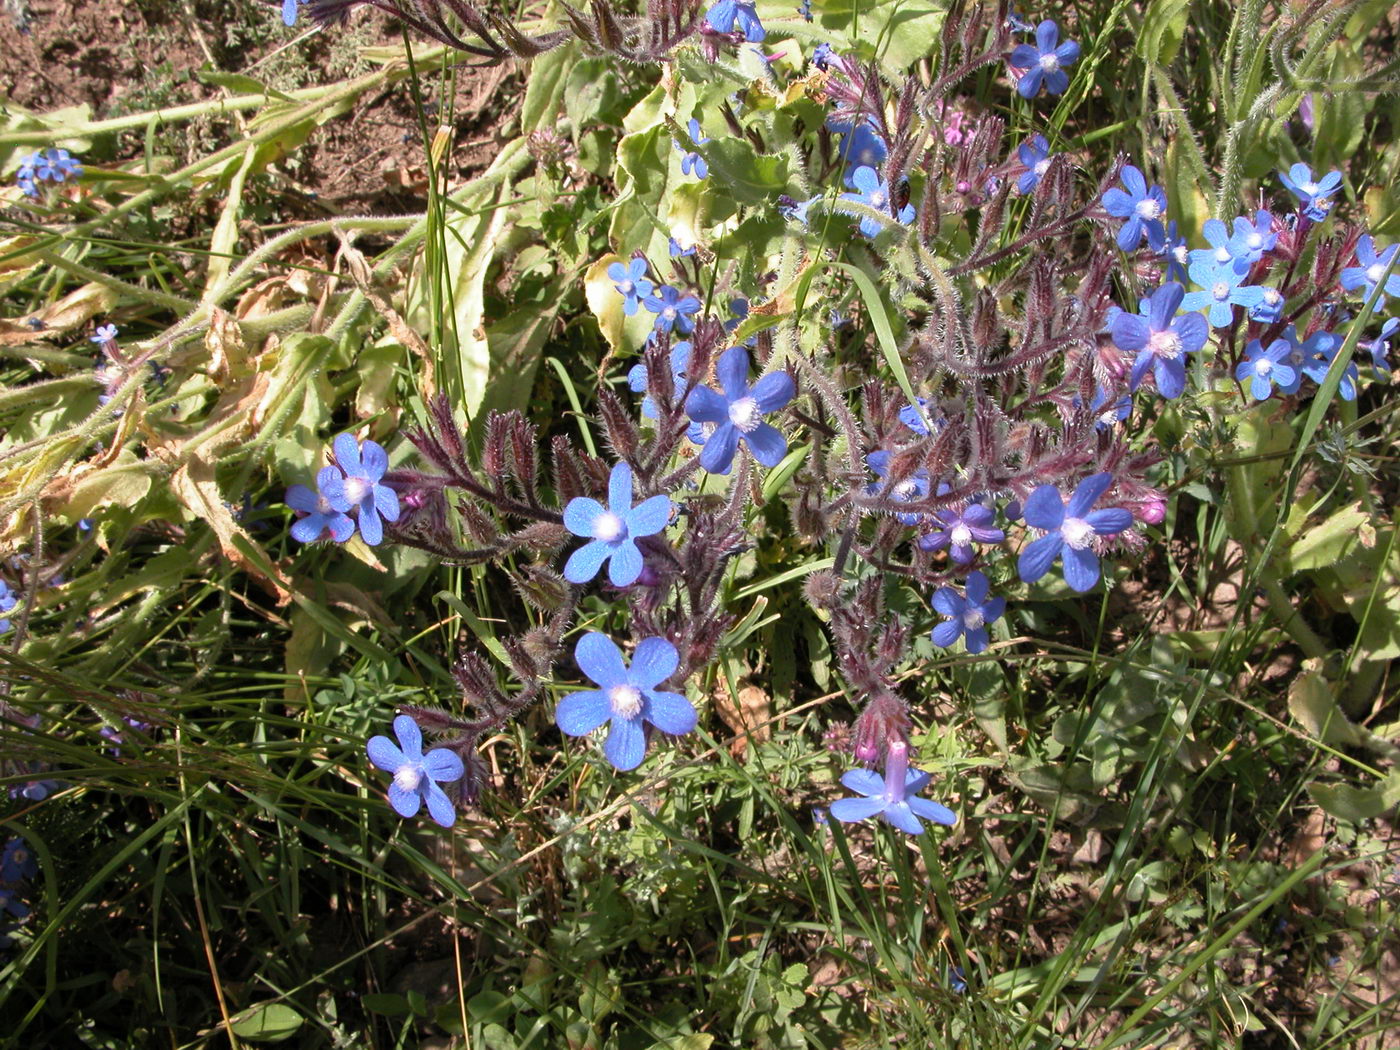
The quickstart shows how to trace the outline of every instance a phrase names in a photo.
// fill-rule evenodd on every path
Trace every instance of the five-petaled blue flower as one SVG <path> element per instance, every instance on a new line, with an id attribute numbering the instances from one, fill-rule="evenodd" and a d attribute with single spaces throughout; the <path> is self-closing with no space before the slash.
<path id="1" fill-rule="evenodd" d="M 708 165 L 703 155 L 678 142 L 674 142 L 676 149 L 682 152 L 681 168 L 683 173 L 701 179 L 707 178 L 708 172 Z M 689 136 L 695 146 L 701 145 L 710 141 L 709 137 L 704 136 L 697 119 L 691 118 L 688 122 L 687 128 Z"/>
<path id="2" fill-rule="evenodd" d="M 762 421 L 762 416 L 784 408 L 795 395 L 795 383 L 786 371 L 771 372 L 763 376 L 751 388 L 747 381 L 750 365 L 749 354 L 741 347 L 732 347 L 719 357 L 715 370 L 722 393 L 705 386 L 695 387 L 688 396 L 685 405 L 686 413 L 699 425 L 714 424 L 714 428 L 706 437 L 699 459 L 701 466 L 711 473 L 724 475 L 729 472 L 739 441 L 743 440 L 756 460 L 765 467 L 775 467 L 787 453 L 787 443 L 780 430 Z"/>
<path id="3" fill-rule="evenodd" d="M 118 336 L 118 328 L 113 324 L 109 324 L 97 327 L 93 336 L 88 337 L 92 343 L 102 344 L 116 341 Z"/>
<path id="4" fill-rule="evenodd" d="M 1170 220 L 1164 231 L 1152 226 L 1147 227 L 1149 248 L 1167 263 L 1166 275 L 1168 279 L 1184 283 L 1188 280 L 1187 267 L 1190 255 L 1185 238 L 1179 235 L 1175 220 Z"/>
<path id="5" fill-rule="evenodd" d="M 574 551 L 565 565 L 564 576 L 570 583 L 581 584 L 594 579 L 605 560 L 609 562 L 609 580 L 616 587 L 630 586 L 642 575 L 644 561 L 635 539 L 659 533 L 668 524 L 674 507 L 666 495 L 652 496 L 634 507 L 632 503 L 633 479 L 631 467 L 625 461 L 614 465 L 610 476 L 607 509 L 590 497 L 575 497 L 566 506 L 563 517 L 566 528 L 575 535 L 587 538 L 591 541 Z"/>
<path id="6" fill-rule="evenodd" d="M 1334 203 L 1330 198 L 1341 188 L 1342 178 L 1340 171 L 1334 170 L 1315 180 L 1311 170 L 1306 164 L 1298 163 L 1291 166 L 1287 174 L 1279 172 L 1279 180 L 1300 201 L 1302 214 L 1316 223 L 1325 220 Z"/>
<path id="7" fill-rule="evenodd" d="M 1358 342 L 1358 350 L 1369 352 L 1372 358 L 1372 367 L 1382 376 L 1389 377 L 1391 369 L 1388 359 L 1389 343 L 1400 328 L 1400 318 L 1392 317 L 1385 321 L 1379 334 L 1374 340 Z"/>
<path id="8" fill-rule="evenodd" d="M 989 580 L 981 571 L 975 570 L 968 574 L 964 595 L 959 595 L 952 587 L 941 587 L 935 592 L 932 602 L 934 609 L 947 618 L 932 630 L 932 641 L 940 647 L 951 647 L 959 637 L 964 637 L 967 653 L 980 654 L 990 644 L 986 625 L 1000 619 L 1005 609 L 1005 598 L 989 598 Z"/>
<path id="9" fill-rule="evenodd" d="M 1044 576 L 1056 559 L 1063 554 L 1065 579 L 1071 589 L 1081 593 L 1091 589 L 1100 579 L 1099 559 L 1092 547 L 1094 536 L 1115 535 L 1130 527 L 1133 519 L 1130 511 L 1120 508 L 1090 509 L 1112 484 L 1112 474 L 1106 472 L 1093 475 L 1081 481 L 1066 504 L 1059 490 L 1052 484 L 1041 485 L 1033 491 L 1024 506 L 1025 524 L 1047 532 L 1023 548 L 1018 560 L 1019 575 L 1024 582 L 1032 584 Z"/>
<path id="10" fill-rule="evenodd" d="M 1130 389 L 1136 390 L 1150 367 L 1153 371 L 1158 391 L 1167 399 L 1179 398 L 1185 386 L 1185 354 L 1200 351 L 1210 333 L 1205 319 L 1200 313 L 1189 313 L 1178 317 L 1177 312 L 1185 296 L 1182 285 L 1170 282 L 1157 289 L 1145 302 L 1140 316 L 1121 311 L 1114 320 L 1111 330 L 1113 341 L 1120 349 L 1137 354 L 1130 376 Z"/>
<path id="11" fill-rule="evenodd" d="M 1018 147 L 1018 158 L 1026 170 L 1019 178 L 1017 184 L 1018 191 L 1023 195 L 1032 192 L 1038 185 L 1049 166 L 1053 155 L 1049 151 L 1049 143 L 1043 135 L 1036 134 Z"/>
<path id="12" fill-rule="evenodd" d="M 1105 192 L 1102 203 L 1110 215 L 1127 220 L 1117 235 L 1117 245 L 1126 252 L 1135 250 L 1145 234 L 1151 245 L 1155 240 L 1166 241 L 1166 233 L 1161 220 L 1168 206 L 1165 192 L 1160 185 L 1148 186 L 1142 172 L 1132 165 L 1123 165 L 1120 175 L 1127 192 L 1114 186 Z"/>
<path id="13" fill-rule="evenodd" d="M 1026 99 L 1034 98 L 1038 94 L 1043 83 L 1048 94 L 1061 95 L 1069 86 L 1069 78 L 1062 68 L 1075 62 L 1080 54 L 1080 46 L 1071 40 L 1058 44 L 1059 28 L 1054 21 L 1046 20 L 1037 25 L 1035 45 L 1024 43 L 1014 48 L 1010 56 L 1010 64 L 1017 69 L 1025 69 L 1016 87 L 1019 94 Z"/>
<path id="14" fill-rule="evenodd" d="M 886 143 L 874 130 L 864 123 L 828 119 L 826 123 L 828 128 L 842 136 L 838 152 L 839 159 L 846 165 L 843 178 L 848 187 L 855 188 L 854 173 L 861 167 L 878 168 L 888 155 Z"/>
<path id="15" fill-rule="evenodd" d="M 607 636 L 597 632 L 587 632 L 578 642 L 574 653 L 578 666 L 600 689 L 573 692 L 561 699 L 556 709 L 556 725 L 570 736 L 583 736 L 610 722 L 609 732 L 604 745 L 605 758 L 616 768 L 625 772 L 639 766 L 646 752 L 645 722 L 666 733 L 680 736 L 693 730 L 697 723 L 696 711 L 684 695 L 656 688 L 675 674 L 680 658 L 674 645 L 660 636 L 645 639 L 638 645 L 629 669 L 620 650 Z"/>
<path id="16" fill-rule="evenodd" d="M 869 769 L 852 769 L 842 776 L 840 784 L 864 797 L 844 798 L 833 802 L 829 808 L 830 815 L 843 822 L 858 822 L 877 815 L 896 828 L 912 835 L 921 834 L 925 829 L 919 818 L 945 825 L 954 825 L 958 817 L 942 804 L 916 796 L 931 779 L 930 773 L 908 767 L 908 745 L 902 741 L 896 741 L 888 746 L 884 776 Z"/>
<path id="17" fill-rule="evenodd" d="M 442 827 L 451 827 L 455 821 L 455 812 L 451 801 L 438 784 L 459 781 L 466 773 L 461 756 L 446 748 L 435 748 L 424 754 L 422 750 L 422 732 L 414 719 L 406 715 L 398 715 L 393 722 L 393 728 L 398 740 L 398 747 L 386 736 L 376 735 L 367 742 L 367 754 L 373 764 L 393 777 L 388 792 L 388 798 L 395 811 L 404 817 L 414 817 L 425 800 L 431 818 Z"/>
<path id="18" fill-rule="evenodd" d="M 669 354 L 669 361 L 673 382 L 673 397 L 678 397 L 684 390 L 690 355 L 692 347 L 689 341 L 680 341 L 673 345 Z M 635 393 L 645 393 L 649 386 L 649 375 L 646 363 L 642 361 L 634 365 L 628 372 L 628 387 Z M 648 419 L 656 419 L 659 415 L 658 406 L 650 394 L 646 394 L 641 405 L 641 415 Z"/>
<path id="19" fill-rule="evenodd" d="M 1308 337 L 1299 348 L 1300 371 L 1318 385 L 1322 384 L 1344 342 L 1343 338 L 1332 332 L 1319 330 Z M 1355 361 L 1349 361 L 1340 376 L 1337 393 L 1345 401 L 1356 400 L 1359 371 Z M 1297 390 L 1296 385 L 1291 388 L 1282 389 L 1284 393 L 1293 393 Z M 1293 335 L 1291 331 L 1285 330 L 1285 339 Z"/>
<path id="20" fill-rule="evenodd" d="M 333 506 L 325 494 L 327 485 L 343 478 L 339 469 L 332 464 L 319 470 L 317 477 L 317 491 L 313 491 L 306 486 L 298 484 L 289 487 L 284 498 L 285 503 L 301 514 L 290 530 L 292 537 L 300 542 L 309 543 L 321 539 L 327 531 L 334 542 L 346 542 L 354 532 L 354 522 L 347 514 Z"/>
<path id="21" fill-rule="evenodd" d="M 17 186 L 28 196 L 37 197 L 39 193 L 36 183 L 45 181 L 62 182 L 68 178 L 81 176 L 83 169 L 81 165 L 66 149 L 47 148 L 41 151 L 36 151 L 22 158 L 16 173 Z"/>
<path id="22" fill-rule="evenodd" d="M 678 331 L 682 334 L 689 334 L 693 328 L 693 322 L 689 316 L 698 312 L 702 305 L 699 299 L 691 295 L 682 296 L 678 289 L 665 284 L 654 294 L 643 298 L 643 304 L 650 311 L 656 314 L 655 330 L 669 332 Z"/>
<path id="23" fill-rule="evenodd" d="M 1211 252 L 1194 257 L 1188 269 L 1191 280 L 1203 289 L 1185 294 L 1180 304 L 1181 309 L 1193 311 L 1206 307 L 1210 326 L 1218 328 L 1229 326 L 1233 318 L 1232 306 L 1237 305 L 1250 309 L 1258 308 L 1265 300 L 1264 286 L 1241 284 L 1247 274 L 1238 268 L 1230 258 L 1220 262 Z"/>
<path id="24" fill-rule="evenodd" d="M 15 883 L 34 877 L 37 873 L 37 863 L 25 840 L 19 837 L 12 837 L 6 843 L 0 861 L 0 881 Z"/>
<path id="25" fill-rule="evenodd" d="M 1271 395 L 1274 384 L 1283 387 L 1294 385 L 1298 378 L 1298 371 L 1287 361 L 1295 349 L 1286 339 L 1277 339 L 1266 349 L 1259 340 L 1251 340 L 1245 348 L 1245 357 L 1236 368 L 1235 377 L 1241 383 L 1248 382 L 1251 396 L 1257 401 L 1267 400 Z"/>
<path id="26" fill-rule="evenodd" d="M 345 476 L 327 475 L 324 470 L 317 476 L 320 492 L 333 509 L 345 513 L 355 512 L 360 534 L 367 545 L 378 545 L 383 539 L 382 519 L 393 522 L 401 516 L 397 493 L 391 488 L 379 483 L 388 467 L 388 457 L 383 447 L 371 440 L 364 440 L 363 451 L 350 433 L 342 433 L 335 438 L 333 445 L 336 459 Z"/>
<path id="27" fill-rule="evenodd" d="M 835 207 L 849 214 L 853 214 L 849 208 L 843 208 L 840 202 L 853 202 L 867 206 L 886 218 L 890 219 L 891 192 L 888 183 L 882 180 L 873 167 L 858 167 L 850 177 L 849 183 L 858 189 L 860 193 L 842 193 Z M 860 215 L 859 229 L 865 236 L 873 238 L 884 228 L 884 224 L 870 215 Z M 898 213 L 897 222 L 906 225 L 912 221 L 915 215 L 913 204 L 905 204 Z"/>
<path id="28" fill-rule="evenodd" d="M 1339 279 L 1342 287 L 1349 291 L 1364 289 L 1360 294 L 1363 300 L 1368 300 L 1385 275 L 1385 271 L 1400 249 L 1400 245 L 1393 245 L 1377 253 L 1371 234 L 1360 236 L 1356 249 L 1356 260 L 1360 265 L 1343 269 Z M 1377 313 L 1384 309 L 1386 295 L 1400 297 L 1400 265 L 1385 281 L 1382 293 L 1377 299 L 1374 309 Z"/>
<path id="29" fill-rule="evenodd" d="M 921 550 L 932 551 L 948 547 L 952 561 L 961 565 L 969 563 L 974 555 L 973 543 L 993 544 L 1002 542 L 1005 538 L 1004 531 L 994 526 L 994 510 L 982 503 L 973 501 L 962 509 L 946 508 L 932 512 L 931 519 L 938 527 L 919 537 L 917 544 Z"/>
<path id="30" fill-rule="evenodd" d="M 609 265 L 607 269 L 607 275 L 615 284 L 615 288 L 624 298 L 623 310 L 625 315 L 630 316 L 635 315 L 642 299 L 651 295 L 653 287 L 652 282 L 646 279 L 647 266 L 646 259 L 634 258 L 626 263 L 616 262 Z"/>
<path id="31" fill-rule="evenodd" d="M 866 458 L 867 464 L 881 481 L 867 485 L 866 493 L 873 496 L 885 495 L 897 503 L 906 503 L 927 498 L 930 491 L 930 479 L 927 470 L 920 468 L 891 486 L 883 482 L 889 474 L 891 453 L 884 449 L 871 452 Z M 904 525 L 916 525 L 920 519 L 920 514 L 906 512 L 894 512 L 895 518 Z"/>
<path id="32" fill-rule="evenodd" d="M 1110 394 L 1104 387 L 1097 387 L 1090 406 L 1090 412 L 1097 415 L 1095 426 L 1097 430 L 1107 430 L 1127 419 L 1131 412 L 1132 400 L 1126 393 L 1110 404 Z"/>
<path id="33" fill-rule="evenodd" d="M 1273 218 L 1268 210 L 1258 210 L 1253 221 L 1244 216 L 1236 217 L 1233 223 L 1233 232 L 1229 238 L 1227 246 L 1230 253 L 1237 263 L 1246 267 L 1261 259 L 1276 246 L 1278 235 L 1273 229 Z"/>
<path id="34" fill-rule="evenodd" d="M 741 0 L 721 0 L 710 8 L 706 15 L 706 20 L 712 29 L 720 33 L 730 33 L 735 31 L 736 23 L 749 43 L 757 43 L 765 40 L 766 32 L 757 16 L 754 3 L 748 3 Z"/>

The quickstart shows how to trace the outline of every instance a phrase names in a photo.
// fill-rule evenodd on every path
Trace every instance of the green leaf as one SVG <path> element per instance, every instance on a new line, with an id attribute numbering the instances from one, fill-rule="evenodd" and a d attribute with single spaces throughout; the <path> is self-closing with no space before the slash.
<path id="1" fill-rule="evenodd" d="M 1354 746 L 1362 743 L 1362 733 L 1350 721 L 1341 709 L 1331 687 L 1317 668 L 1318 661 L 1307 661 L 1314 666 L 1300 673 L 1288 689 L 1288 710 L 1310 735 L 1330 745 Z"/>
<path id="2" fill-rule="evenodd" d="M 1169 66 L 1177 54 L 1186 25 L 1190 0 L 1154 0 L 1145 11 L 1142 28 L 1137 39 L 1137 50 L 1147 63 Z"/>
<path id="3" fill-rule="evenodd" d="M 699 148 L 709 164 L 709 179 L 740 205 L 760 205 L 771 201 L 786 190 L 788 181 L 788 158 L 784 155 L 767 154 L 759 155 L 749 141 L 732 137 L 712 140 Z"/>
<path id="4" fill-rule="evenodd" d="M 553 129 L 557 123 L 557 116 L 574 63 L 578 60 L 578 48 L 575 40 L 533 58 L 521 114 L 521 135 L 545 128 Z"/>
<path id="5" fill-rule="evenodd" d="M 1378 784 L 1371 787 L 1359 788 L 1343 784 L 1324 784 L 1315 781 L 1307 785 L 1309 793 L 1321 808 L 1338 819 L 1356 823 L 1381 816 L 1400 803 L 1400 771 L 1392 771 Z"/>
<path id="6" fill-rule="evenodd" d="M 384 1016 L 393 1017 L 403 1016 L 410 1012 L 409 1006 L 404 996 L 392 993 L 369 993 L 362 996 L 360 1001 L 366 1009 Z"/>
<path id="7" fill-rule="evenodd" d="M 278 90 L 269 87 L 255 78 L 245 74 L 212 70 L 199 70 L 194 75 L 203 83 L 218 87 L 223 87 L 242 94 L 262 94 L 290 103 L 296 103 L 294 98 Z"/>
<path id="8" fill-rule="evenodd" d="M 251 1041 L 278 1042 L 288 1039 L 298 1031 L 304 1020 L 292 1007 L 279 1003 L 269 1003 L 255 1009 L 232 1023 L 231 1027 L 235 1035 Z"/>
<path id="9" fill-rule="evenodd" d="M 1370 515 L 1357 504 L 1337 511 L 1323 523 L 1307 530 L 1292 546 L 1288 555 L 1291 572 L 1309 571 L 1333 566 L 1344 557 L 1352 553 L 1360 546 L 1373 547 L 1375 542 L 1375 532 Z"/>

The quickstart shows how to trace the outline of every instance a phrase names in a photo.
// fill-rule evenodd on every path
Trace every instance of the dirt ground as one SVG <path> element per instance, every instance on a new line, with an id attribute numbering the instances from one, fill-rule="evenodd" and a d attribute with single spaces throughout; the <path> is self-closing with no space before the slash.
<path id="1" fill-rule="evenodd" d="M 85 103 L 96 120 L 218 97 L 224 89 L 199 78 L 200 71 L 247 74 L 281 90 L 339 80 L 369 69 L 357 57 L 359 47 L 397 43 L 401 38 L 395 21 L 372 10 L 357 11 L 348 28 L 323 33 L 305 17 L 293 30 L 282 26 L 279 3 L 267 0 L 0 0 L 0 102 L 39 113 Z M 301 150 L 289 174 L 327 205 L 370 211 L 403 211 L 423 196 L 421 136 L 409 89 L 398 87 L 361 98 L 351 112 L 321 127 Z M 449 108 L 455 133 L 453 158 L 458 178 L 486 168 L 500 147 L 498 133 L 519 97 L 520 71 L 506 67 L 478 71 L 461 78 L 458 96 Z M 229 139 L 236 127 L 192 124 L 181 142 L 192 158 Z M 144 147 L 141 135 L 123 135 L 109 160 L 118 162 L 138 155 Z M 442 112 L 441 100 L 429 98 L 430 113 Z"/>

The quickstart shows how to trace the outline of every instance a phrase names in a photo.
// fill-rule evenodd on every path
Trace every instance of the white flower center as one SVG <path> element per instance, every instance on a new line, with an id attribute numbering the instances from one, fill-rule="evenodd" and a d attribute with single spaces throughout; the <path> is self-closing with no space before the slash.
<path id="1" fill-rule="evenodd" d="M 1282 301 L 1282 295 L 1278 290 L 1271 288 L 1265 288 L 1263 295 L 1263 302 L 1271 307 L 1279 305 Z"/>
<path id="2" fill-rule="evenodd" d="M 967 525 L 960 523 L 951 529 L 949 533 L 950 539 L 952 545 L 958 547 L 966 546 L 970 544 L 972 537 L 970 529 Z"/>
<path id="3" fill-rule="evenodd" d="M 418 791 L 427 771 L 420 765 L 415 763 L 409 763 L 400 767 L 393 776 L 394 783 L 404 791 Z"/>
<path id="4" fill-rule="evenodd" d="M 668 320 L 674 321 L 677 316 L 677 311 L 675 307 L 671 306 L 666 306 L 663 310 L 661 316 Z"/>
<path id="5" fill-rule="evenodd" d="M 1149 347 L 1156 357 L 1166 360 L 1173 360 L 1182 355 L 1182 343 L 1180 338 L 1175 332 L 1168 330 L 1152 333 L 1149 342 Z"/>
<path id="6" fill-rule="evenodd" d="M 612 687 L 608 693 L 612 711 L 614 716 L 629 720 L 635 719 L 641 711 L 642 705 L 642 694 L 636 687 L 625 684 L 620 684 Z"/>
<path id="7" fill-rule="evenodd" d="M 1222 263 L 1229 261 L 1232 257 L 1227 247 L 1221 247 L 1216 249 L 1215 254 L 1216 261 Z"/>
<path id="8" fill-rule="evenodd" d="M 1048 157 L 1037 162 L 1032 169 L 1037 178 L 1043 176 L 1048 169 L 1050 161 Z"/>
<path id="9" fill-rule="evenodd" d="M 1256 374 L 1261 377 L 1266 377 L 1270 375 L 1273 369 L 1274 362 L 1267 358 L 1262 358 L 1254 363 L 1254 370 Z"/>
<path id="10" fill-rule="evenodd" d="M 877 188 L 871 192 L 869 200 L 871 207 L 876 210 L 881 211 L 885 209 L 888 199 L 888 195 L 884 190 Z"/>
<path id="11" fill-rule="evenodd" d="M 731 403 L 728 410 L 728 415 L 731 423 L 743 433 L 750 433 L 758 427 L 762 417 L 762 411 L 753 397 L 745 397 Z"/>
<path id="12" fill-rule="evenodd" d="M 1221 281 L 1214 284 L 1211 291 L 1212 297 L 1219 302 L 1224 302 L 1228 300 L 1231 288 L 1231 286 L 1226 282 Z"/>
<path id="13" fill-rule="evenodd" d="M 1149 197 L 1139 201 L 1135 207 L 1136 214 L 1143 219 L 1152 220 L 1159 218 L 1161 211 L 1161 205 L 1154 199 Z"/>
<path id="14" fill-rule="evenodd" d="M 1086 549 L 1090 544 L 1093 534 L 1093 527 L 1083 519 L 1071 517 L 1066 517 L 1063 522 L 1060 531 L 1065 543 L 1074 550 Z"/>
<path id="15" fill-rule="evenodd" d="M 907 501 L 915 497 L 917 493 L 918 487 L 917 481 L 913 479 L 906 479 L 896 485 L 893 489 L 893 494 L 896 499 L 900 501 Z"/>
<path id="16" fill-rule="evenodd" d="M 969 606 L 963 614 L 962 618 L 965 630 L 969 632 L 974 631 L 984 626 L 985 620 L 983 611 L 980 607 Z"/>
<path id="17" fill-rule="evenodd" d="M 1111 408 L 1102 412 L 1098 418 L 1099 421 L 1102 425 L 1110 427 L 1118 423 L 1117 408 Z"/>
<path id="18" fill-rule="evenodd" d="M 1263 236 L 1256 231 L 1248 235 L 1245 242 L 1248 247 L 1252 250 L 1258 250 L 1262 249 L 1264 242 Z"/>
<path id="19" fill-rule="evenodd" d="M 1173 257 L 1180 265 L 1185 266 L 1189 259 L 1189 250 L 1184 243 L 1175 247 L 1172 251 Z"/>
<path id="20" fill-rule="evenodd" d="M 1309 181 L 1299 184 L 1299 190 L 1304 194 L 1310 196 L 1317 193 L 1319 186 L 1314 182 Z"/>
<path id="21" fill-rule="evenodd" d="M 627 536 L 627 528 L 625 522 L 617 515 L 611 512 L 604 512 L 595 521 L 593 527 L 593 534 L 595 539 L 608 543 L 615 542 Z"/>
<path id="22" fill-rule="evenodd" d="M 1330 199 L 1318 199 L 1312 202 L 1312 207 L 1324 215 L 1331 210 L 1333 203 Z"/>
<path id="23" fill-rule="evenodd" d="M 1042 54 L 1039 59 L 1039 66 L 1045 74 L 1052 74 L 1056 72 L 1060 69 L 1060 61 L 1054 52 Z"/>
<path id="24" fill-rule="evenodd" d="M 353 505 L 358 505 L 370 494 L 371 486 L 365 479 L 358 477 L 347 477 L 344 483 L 343 489 L 346 499 Z"/>
<path id="25" fill-rule="evenodd" d="M 1372 284 L 1379 283 L 1385 271 L 1386 266 L 1379 261 L 1365 269 L 1365 276 L 1368 282 Z"/>
<path id="26" fill-rule="evenodd" d="M 618 291 L 625 296 L 630 296 L 634 290 L 634 283 L 630 280 L 624 280 L 616 286 Z"/>

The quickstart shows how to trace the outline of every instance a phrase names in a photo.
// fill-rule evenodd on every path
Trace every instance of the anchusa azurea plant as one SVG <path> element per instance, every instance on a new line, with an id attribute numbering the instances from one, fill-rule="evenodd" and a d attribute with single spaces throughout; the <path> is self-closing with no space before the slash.
<path id="1" fill-rule="evenodd" d="M 376 736 L 369 757 L 393 777 L 392 806 L 408 816 L 425 800 L 438 823 L 482 790 L 478 744 L 532 704 L 553 696 L 556 726 L 569 738 L 607 729 L 602 755 L 622 772 L 642 765 L 651 739 L 687 737 L 739 610 L 725 599 L 736 563 L 768 534 L 778 504 L 797 541 L 832 560 L 803 587 L 861 710 L 834 738 L 859 766 L 842 780 L 860 796 L 831 805 L 838 821 L 875 816 L 910 834 L 954 819 L 950 810 L 916 796 L 930 777 L 910 768 L 914 715 L 897 682 L 919 636 L 992 660 L 1020 596 L 1088 592 L 1128 570 L 1166 511 L 1151 423 L 1166 403 L 1224 391 L 1245 411 L 1256 399 L 1299 396 L 1303 377 L 1321 384 L 1343 346 L 1349 309 L 1396 294 L 1394 250 L 1329 218 L 1341 179 L 1295 165 L 1263 189 L 1294 198 L 1181 229 L 1164 187 L 1124 157 L 1079 185 L 1080 158 L 1035 122 L 1010 141 L 1003 117 L 958 98 L 956 89 L 982 68 L 1010 71 L 1004 87 L 1027 100 L 1067 92 L 1081 48 L 1057 22 L 991 18 L 974 11 L 946 38 L 931 79 L 898 81 L 827 43 L 767 71 L 774 89 L 806 85 L 825 107 L 820 120 L 791 123 L 696 86 L 711 102 L 657 117 L 655 162 L 668 165 L 678 200 L 726 200 L 726 209 L 676 207 L 670 229 L 652 227 L 673 205 L 645 200 L 596 271 L 589 302 L 630 370 L 590 392 L 604 453 L 552 433 L 545 457 L 539 427 L 514 410 L 464 424 L 461 408 L 439 395 L 405 437 L 419 457 L 392 471 L 382 446 L 341 433 L 315 484 L 288 489 L 295 538 L 412 546 L 453 564 L 491 564 L 531 606 L 534 626 L 499 640 L 509 675 L 470 651 L 456 665 L 467 714 L 401 703 L 395 744 Z M 488 61 L 549 50 L 572 36 L 625 60 L 653 59 L 692 42 L 713 62 L 766 40 L 752 4 L 721 2 L 692 18 L 663 3 L 641 19 L 569 11 L 564 28 L 528 37 L 471 14 L 390 3 L 409 26 Z M 795 282 L 817 237 L 849 248 L 899 290 L 895 372 L 842 326 L 809 323 L 850 302 L 852 285 L 832 275 Z M 785 246 L 757 251 L 733 233 L 760 216 L 786 223 Z M 355 3 L 312 0 L 310 14 L 323 22 L 344 16 Z M 1354 398 L 1359 375 L 1350 361 L 1341 365 L 1340 394 Z M 911 587 L 924 601 L 891 607 L 888 586 Z M 609 612 L 606 631 L 585 628 L 583 608 Z M 790 146 L 782 176 L 758 161 Z M 739 178 L 735 150 L 752 153 L 753 170 Z M 597 687 L 568 691 L 580 674 Z M 419 730 L 439 744 L 423 755 Z"/>

